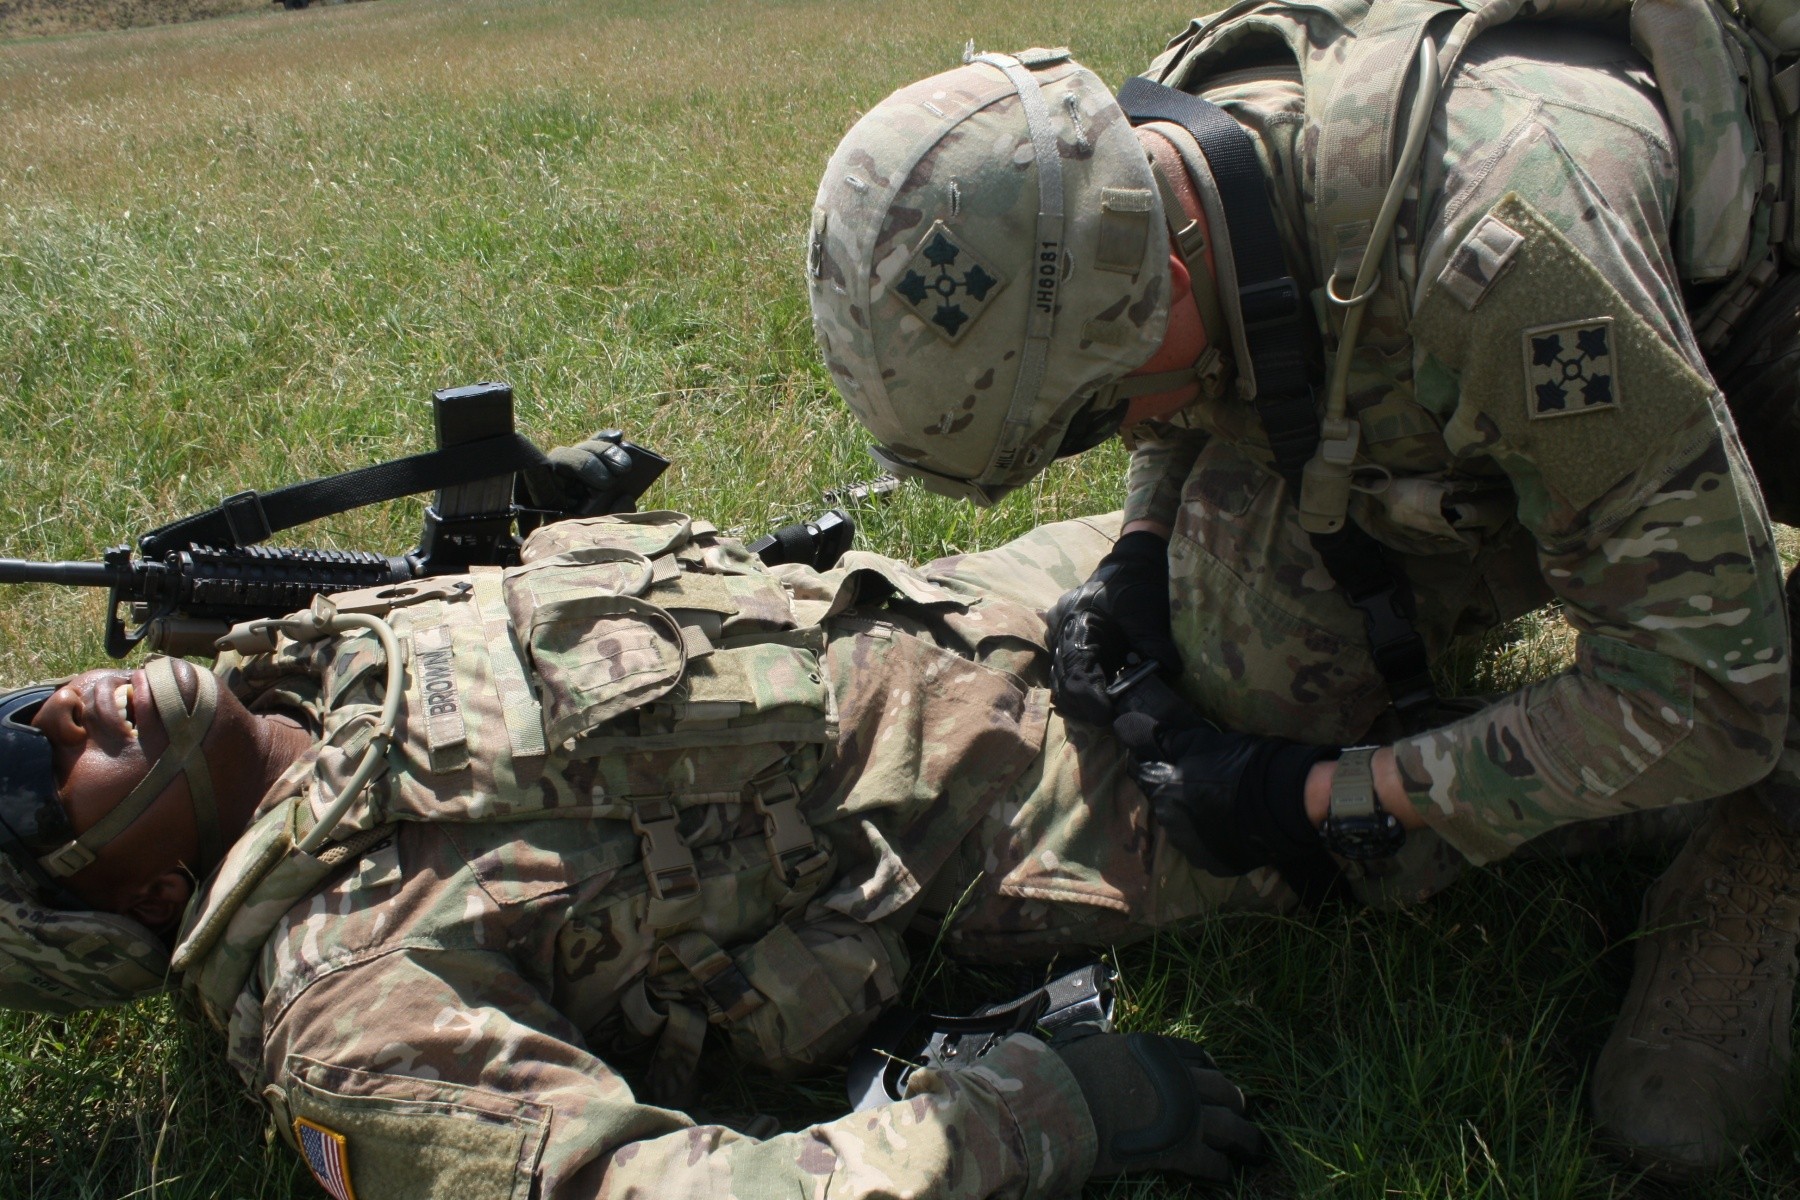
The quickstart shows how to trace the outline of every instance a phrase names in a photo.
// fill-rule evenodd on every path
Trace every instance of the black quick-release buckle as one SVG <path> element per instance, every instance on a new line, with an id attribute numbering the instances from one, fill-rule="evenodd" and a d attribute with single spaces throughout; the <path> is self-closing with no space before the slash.
<path id="1" fill-rule="evenodd" d="M 1367 636 L 1377 657 L 1390 647 L 1397 647 L 1408 641 L 1417 641 L 1417 635 L 1412 626 L 1409 614 L 1403 611 L 1398 588 L 1391 584 L 1367 595 L 1351 598 L 1353 605 L 1365 615 Z"/>
<path id="2" fill-rule="evenodd" d="M 1371 656 L 1389 688 L 1391 702 L 1410 732 L 1436 698 L 1425 646 L 1412 621 L 1411 607 L 1398 584 L 1392 584 L 1361 597 L 1351 597 L 1352 604 L 1364 615 Z"/>
<path id="3" fill-rule="evenodd" d="M 1293 319 L 1297 316 L 1300 304 L 1300 291 L 1295 279 L 1285 275 L 1278 278 L 1242 287 L 1238 293 L 1242 328 L 1246 334 L 1259 331 Z"/>

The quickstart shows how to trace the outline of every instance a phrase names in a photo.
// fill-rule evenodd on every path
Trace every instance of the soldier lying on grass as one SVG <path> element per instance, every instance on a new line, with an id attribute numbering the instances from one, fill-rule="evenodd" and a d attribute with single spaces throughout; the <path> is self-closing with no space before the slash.
<path id="1" fill-rule="evenodd" d="M 1049 707 L 1042 607 L 1087 576 L 1111 543 L 1117 519 L 1049 526 L 1003 549 L 915 568 L 856 552 L 832 572 L 766 568 L 736 543 L 679 514 L 649 513 L 549 525 L 527 542 L 524 566 L 334 597 L 330 619 L 294 619 L 238 639 L 212 672 L 172 659 L 12 693 L 0 705 L 7 745 L 0 755 L 0 1005 L 58 1011 L 123 1002 L 166 986 L 181 987 L 228 1037 L 230 1059 L 329 1193 L 345 1197 L 860 1195 L 1031 1196 L 1065 1193 L 1092 1176 L 1152 1168 L 1219 1180 L 1258 1146 L 1238 1093 L 1191 1043 L 1108 1033 L 1054 1047 L 1020 1034 L 963 1069 L 914 1072 L 904 1100 L 763 1141 L 683 1115 L 709 1026 L 719 1027 L 742 1060 L 785 1074 L 838 1061 L 897 993 L 910 959 L 906 933 L 957 912 L 946 941 L 958 950 L 1017 961 L 1069 947 L 1106 947 L 1213 908 L 1292 903 L 1272 872 L 1216 880 L 1168 850 L 1114 741 L 1068 725 Z M 647 1049 L 648 1066 L 628 1082 L 616 1065 Z"/>

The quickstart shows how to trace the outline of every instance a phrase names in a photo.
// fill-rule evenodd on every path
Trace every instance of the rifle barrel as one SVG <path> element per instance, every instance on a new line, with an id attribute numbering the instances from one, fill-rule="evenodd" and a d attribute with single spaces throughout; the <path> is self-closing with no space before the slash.
<path id="1" fill-rule="evenodd" d="M 132 576 L 131 567 L 103 563 L 73 562 L 40 562 L 0 558 L 0 583 L 41 583 L 93 587 L 129 586 Z"/>

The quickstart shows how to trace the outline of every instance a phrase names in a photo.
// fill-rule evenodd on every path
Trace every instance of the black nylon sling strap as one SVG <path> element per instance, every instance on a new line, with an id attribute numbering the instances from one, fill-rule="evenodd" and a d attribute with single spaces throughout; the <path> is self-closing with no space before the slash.
<path id="1" fill-rule="evenodd" d="M 258 543 L 276 532 L 363 506 L 433 489 L 470 483 L 511 473 L 547 461 L 543 452 L 525 436 L 509 433 L 291 485 L 263 493 L 248 490 L 226 498 L 219 506 L 156 528 L 140 537 L 140 553 L 147 558 L 156 558 L 197 545 L 234 549 Z"/>
<path id="2" fill-rule="evenodd" d="M 1210 167 L 1230 228 L 1231 257 L 1236 273 L 1244 340 L 1256 389 L 1255 404 L 1279 472 L 1298 498 L 1304 468 L 1317 447 L 1320 413 L 1305 361 L 1302 321 L 1311 318 L 1296 282 L 1288 272 L 1261 165 L 1249 135 L 1217 105 L 1142 77 L 1133 77 L 1118 92 L 1118 102 L 1134 126 L 1155 120 L 1179 124 L 1195 138 Z M 1362 614 L 1372 658 L 1387 685 L 1391 701 L 1408 730 L 1421 727 L 1435 698 L 1425 646 L 1412 623 L 1414 603 L 1409 583 L 1381 545 L 1355 522 L 1347 521 L 1337 533 L 1309 536 L 1333 581 Z"/>
<path id="3" fill-rule="evenodd" d="M 1301 400 L 1309 407 L 1301 424 L 1316 436 L 1316 414 L 1310 408 L 1310 387 L 1299 323 L 1303 316 L 1301 291 L 1287 270 L 1277 226 L 1265 192 L 1262 169 L 1249 138 L 1230 116 L 1213 104 L 1137 76 L 1122 87 L 1117 100 L 1133 124 L 1164 120 L 1187 128 L 1204 151 L 1232 226 L 1232 261 L 1236 271 L 1245 338 L 1261 406 L 1264 397 Z M 1291 437 L 1292 418 L 1282 428 Z"/>

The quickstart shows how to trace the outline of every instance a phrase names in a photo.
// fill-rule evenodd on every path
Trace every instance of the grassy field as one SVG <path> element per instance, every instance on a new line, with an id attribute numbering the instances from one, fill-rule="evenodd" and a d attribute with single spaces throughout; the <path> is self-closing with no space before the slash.
<path id="1" fill-rule="evenodd" d="M 871 3 L 861 0 L 388 0 L 370 4 L 0 45 L 0 494 L 7 496 L 0 554 L 79 559 L 242 488 L 266 487 L 427 447 L 431 389 L 496 377 L 515 385 L 521 427 L 549 445 L 617 424 L 677 462 L 650 499 L 752 533 L 818 510 L 821 490 L 873 472 L 814 355 L 799 268 L 800 232 L 824 157 L 859 112 L 896 85 L 954 62 L 966 38 L 996 48 L 1065 43 L 1115 81 L 1139 66 L 1191 14 L 1173 0 L 1102 6 L 1064 0 Z M 1627 979 L 1638 895 L 1661 864 L 1652 853 L 1625 861 L 1509 863 L 1401 916 L 1334 910 L 1295 921 L 1231 917 L 1121 954 L 1132 1025 L 1199 1034 L 1251 1093 L 1275 1151 L 1238 1189 L 1245 1196 L 1584 1198 L 1656 1194 L 1592 1148 L 1584 1079 Z M 164 1001 L 64 1022 L 0 1013 L 0 1197 L 281 1197 L 319 1194 L 174 1004 Z M 982 513 L 911 491 L 858 512 L 866 546 L 915 559 L 996 544 L 1043 520 L 1117 506 L 1122 457 L 1112 448 L 1061 466 L 1001 507 Z M 8 588 L 0 615 L 0 679 L 52 676 L 101 661 L 99 595 Z M 1790 1102 L 1780 1129 L 1709 1186 L 1706 1195 L 1747 1198 L 1800 1194 L 1800 1108 Z M 417 504 L 333 521 L 310 542 L 399 552 L 418 536 Z M 1554 622 L 1537 621 L 1471 656 L 1498 681 L 1541 668 L 1559 642 Z M 832 1082 L 796 1096 L 741 1077 L 720 1085 L 723 1102 L 761 1101 L 794 1120 L 831 1109 Z M 1119 1184 L 1091 1195 L 1180 1195 L 1158 1184 Z"/>
<path id="2" fill-rule="evenodd" d="M 267 10 L 270 0 L 0 0 L 0 40 L 65 35 L 97 30 L 115 30 L 210 19 L 243 12 Z"/>

